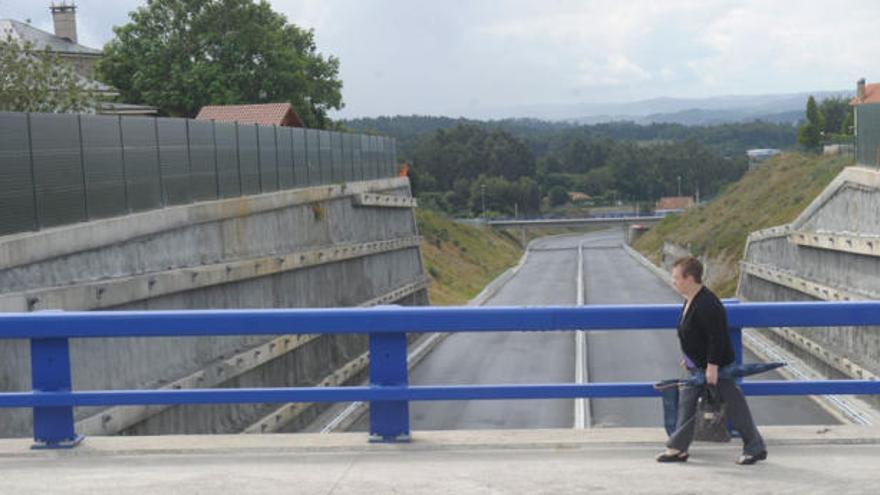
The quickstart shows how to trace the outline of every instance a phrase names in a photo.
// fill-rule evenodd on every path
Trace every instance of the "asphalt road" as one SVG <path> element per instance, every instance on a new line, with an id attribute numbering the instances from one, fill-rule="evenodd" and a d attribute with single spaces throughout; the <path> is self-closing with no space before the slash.
<path id="1" fill-rule="evenodd" d="M 495 306 L 576 305 L 577 245 L 584 243 L 584 287 L 586 304 L 622 304 L 681 303 L 680 297 L 667 285 L 621 249 L 622 233 L 616 229 L 581 235 L 551 237 L 536 241 L 527 261 L 518 273 L 486 304 Z M 410 372 L 410 384 L 437 384 L 564 383 L 574 382 L 574 332 L 537 332 L 533 333 L 463 333 L 450 336 Z M 550 400 L 413 402 L 410 406 L 412 430 L 551 428 L 571 428 L 575 422 L 573 400 Z M 678 376 L 680 355 L 677 340 L 673 331 L 632 331 L 588 332 L 586 337 L 588 378 L 592 382 L 649 381 Z M 659 426 L 662 421 L 660 400 L 651 398 L 638 399 L 599 399 L 587 401 L 591 427 L 638 426 Z M 749 400 L 758 424 L 835 424 L 836 420 L 810 399 L 787 398 L 753 398 Z M 366 430 L 366 417 L 352 429 Z M 754 357 L 747 354 L 746 361 L 755 361 Z M 773 379 L 770 373 L 759 379 Z"/>

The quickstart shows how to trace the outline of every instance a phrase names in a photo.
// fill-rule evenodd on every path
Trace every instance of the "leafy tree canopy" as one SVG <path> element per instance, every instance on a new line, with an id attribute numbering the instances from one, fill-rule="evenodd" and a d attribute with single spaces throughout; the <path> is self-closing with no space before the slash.
<path id="1" fill-rule="evenodd" d="M 806 120 L 801 126 L 798 131 L 798 142 L 810 151 L 818 151 L 822 145 L 822 135 L 824 128 L 824 120 L 813 95 L 808 98 L 806 109 Z"/>
<path id="2" fill-rule="evenodd" d="M 325 58 L 317 53 L 313 32 L 288 23 L 284 16 L 273 11 L 267 2 L 248 0 L 150 0 L 146 5 L 130 13 L 131 23 L 114 28 L 116 37 L 104 47 L 105 56 L 99 65 L 99 72 L 105 81 L 117 88 L 125 100 L 154 105 L 169 115 L 192 117 L 206 104 L 224 104 L 290 102 L 309 127 L 329 127 L 328 110 L 342 108 L 341 82 L 338 78 L 339 60 L 332 56 Z"/>
<path id="3" fill-rule="evenodd" d="M 62 61 L 58 55 L 50 51 L 35 49 L 31 42 L 22 43 L 8 35 L 5 39 L 0 39 L 0 111 L 68 113 L 86 111 L 94 107 L 96 97 L 88 81 L 77 74 L 72 66 Z"/>
<path id="4" fill-rule="evenodd" d="M 451 129 L 440 129 L 430 134 L 420 142 L 414 153 L 415 168 L 428 176 L 426 180 L 442 190 L 453 189 L 455 179 L 473 179 L 483 174 L 502 177 L 510 182 L 524 176 L 534 176 L 535 158 L 528 146 L 521 140 L 502 130 L 488 130 L 474 125 L 460 125 Z"/>

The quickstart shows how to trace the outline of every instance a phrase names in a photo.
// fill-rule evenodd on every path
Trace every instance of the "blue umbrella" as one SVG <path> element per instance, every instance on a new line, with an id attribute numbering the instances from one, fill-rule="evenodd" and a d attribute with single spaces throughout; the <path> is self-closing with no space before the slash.
<path id="1" fill-rule="evenodd" d="M 664 416 L 664 424 L 667 434 L 671 435 L 675 431 L 677 420 L 679 386 L 702 386 L 706 384 L 705 372 L 701 370 L 692 370 L 687 378 L 667 379 L 654 384 L 654 389 L 659 391 L 662 399 Z M 756 363 L 740 364 L 734 363 L 720 368 L 718 374 L 720 379 L 726 379 L 742 377 L 765 372 L 784 366 L 786 363 L 775 362 L 771 363 Z"/>

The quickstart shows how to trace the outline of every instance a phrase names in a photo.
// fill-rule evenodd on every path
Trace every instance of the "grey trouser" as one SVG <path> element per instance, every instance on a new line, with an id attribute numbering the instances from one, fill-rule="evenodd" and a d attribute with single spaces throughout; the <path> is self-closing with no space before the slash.
<path id="1" fill-rule="evenodd" d="M 765 444 L 753 421 L 749 408 L 741 391 L 733 379 L 720 379 L 717 386 L 722 399 L 726 404 L 727 416 L 735 429 L 740 432 L 744 444 L 743 453 L 747 455 L 755 455 L 765 450 Z M 697 403 L 703 389 L 703 385 L 699 386 L 687 386 L 679 388 L 679 397 L 677 423 L 677 428 L 670 436 L 666 444 L 668 448 L 683 451 L 687 451 L 694 437 L 695 427 L 695 416 Z"/>

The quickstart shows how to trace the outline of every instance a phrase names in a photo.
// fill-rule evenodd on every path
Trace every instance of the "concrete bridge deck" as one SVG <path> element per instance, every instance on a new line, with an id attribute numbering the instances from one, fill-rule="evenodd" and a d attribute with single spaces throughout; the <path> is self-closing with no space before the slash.
<path id="1" fill-rule="evenodd" d="M 737 466 L 733 462 L 739 452 L 738 440 L 728 444 L 694 444 L 688 464 L 662 465 L 652 460 L 665 438 L 660 428 L 617 428 L 582 430 L 419 431 L 410 444 L 368 444 L 363 433 L 188 436 L 90 437 L 78 448 L 66 451 L 33 451 L 29 439 L 0 439 L 0 492 L 5 495 L 39 493 L 96 494 L 260 494 L 277 493 L 304 494 L 465 493 L 489 494 L 628 493 L 821 493 L 874 494 L 880 477 L 880 428 L 837 426 L 763 427 L 770 459 L 755 466 Z"/>

